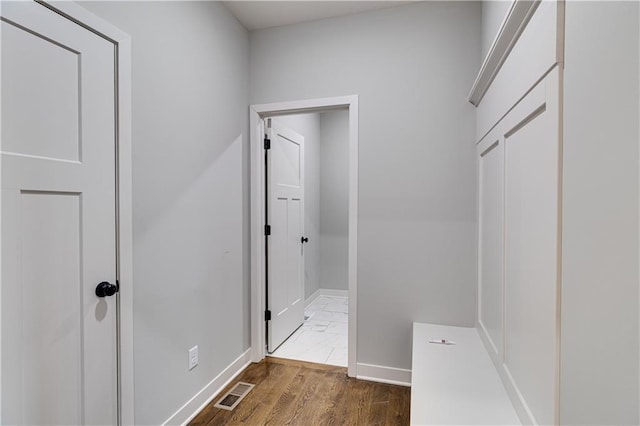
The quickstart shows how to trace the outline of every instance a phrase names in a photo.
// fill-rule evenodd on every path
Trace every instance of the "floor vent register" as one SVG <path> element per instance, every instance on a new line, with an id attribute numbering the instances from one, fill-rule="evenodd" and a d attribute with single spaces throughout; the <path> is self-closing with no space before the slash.
<path id="1" fill-rule="evenodd" d="M 256 385 L 242 382 L 239 382 L 228 392 L 222 396 L 214 406 L 214 407 L 231 411 L 240 403 L 251 390 Z"/>

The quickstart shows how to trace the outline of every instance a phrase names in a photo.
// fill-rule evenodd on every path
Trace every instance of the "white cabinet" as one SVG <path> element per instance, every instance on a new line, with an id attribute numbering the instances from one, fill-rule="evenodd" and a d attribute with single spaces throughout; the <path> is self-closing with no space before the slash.
<path id="1" fill-rule="evenodd" d="M 478 187 L 478 330 L 523 424 L 639 424 L 639 377 L 638 214 L 638 63 L 639 5 L 635 2 L 580 2 L 515 0 L 483 65 L 469 98 L 477 107 L 476 124 Z"/>
<path id="2" fill-rule="evenodd" d="M 489 345 L 490 352 L 507 381 L 506 385 L 519 400 L 528 418 L 537 424 L 553 424 L 556 416 L 558 347 L 557 342 L 559 228 L 560 162 L 559 113 L 559 70 L 557 66 L 523 99 L 510 111 L 478 145 L 479 197 L 479 327 Z"/>
<path id="3" fill-rule="evenodd" d="M 505 305 L 505 347 L 504 364 L 516 389 L 521 393 L 538 424 L 553 424 L 555 417 L 555 402 L 558 391 L 556 386 L 557 368 L 557 310 L 559 235 L 558 229 L 559 217 L 559 153 L 558 98 L 557 83 L 558 73 L 556 68 L 525 100 L 536 96 L 520 110 L 510 114 L 503 130 L 505 143 Z"/>
<path id="4" fill-rule="evenodd" d="M 557 41 L 561 36 L 558 25 L 562 6 L 552 2 L 543 2 L 537 8 L 478 105 L 477 135 L 478 207 L 478 330 L 523 423 L 542 424 L 558 424 L 559 372 L 559 320 L 561 193 L 561 50 Z"/>

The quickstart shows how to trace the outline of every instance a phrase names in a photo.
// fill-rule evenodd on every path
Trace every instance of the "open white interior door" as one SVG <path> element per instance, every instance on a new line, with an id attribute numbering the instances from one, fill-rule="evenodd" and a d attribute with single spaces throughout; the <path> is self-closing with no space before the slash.
<path id="1" fill-rule="evenodd" d="M 17 425 L 64 424 L 117 424 L 117 394 L 116 287 L 116 186 L 115 55 L 114 45 L 91 31 L 35 2 L 2 2 L 0 6 L 1 24 L 1 189 L 1 376 L 2 401 L 0 423 Z M 97 285 L 102 282 L 102 298 L 96 294 Z"/>
<path id="2" fill-rule="evenodd" d="M 270 148 L 267 152 L 267 222 L 270 228 L 270 233 L 267 237 L 267 309 L 270 314 L 270 319 L 267 323 L 267 350 L 272 354 L 304 321 L 303 241 L 304 207 L 304 137 L 280 124 L 274 119 L 267 119 L 267 136 L 270 141 Z"/>

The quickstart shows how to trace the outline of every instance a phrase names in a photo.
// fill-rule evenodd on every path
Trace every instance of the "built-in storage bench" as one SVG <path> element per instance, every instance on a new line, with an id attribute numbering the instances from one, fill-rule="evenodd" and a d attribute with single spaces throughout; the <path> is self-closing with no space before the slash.
<path id="1" fill-rule="evenodd" d="M 514 425 L 520 422 L 495 368 L 475 328 L 456 327 L 419 323 L 413 323 L 412 385 L 411 394 L 411 425 L 437 424 L 442 425 Z M 442 344 L 443 339 L 448 342 L 456 344 Z M 441 343 L 428 343 L 434 340 Z"/>

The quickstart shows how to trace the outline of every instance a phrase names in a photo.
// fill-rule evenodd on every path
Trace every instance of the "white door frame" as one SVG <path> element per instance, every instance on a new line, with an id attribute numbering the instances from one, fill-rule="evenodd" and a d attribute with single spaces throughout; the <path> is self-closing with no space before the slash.
<path id="1" fill-rule="evenodd" d="M 261 125 L 262 118 L 295 113 L 312 112 L 337 108 L 348 108 L 349 114 L 349 215 L 348 260 L 348 376 L 357 377 L 357 323 L 357 236 L 358 214 L 358 95 L 340 97 L 325 98 L 255 105 L 250 106 L 251 215 L 251 354 L 253 362 L 259 362 L 266 356 L 265 343 L 265 328 L 264 313 L 266 309 L 265 302 L 265 238 L 264 233 L 265 201 L 264 146 L 263 148 L 264 130 Z"/>
<path id="2" fill-rule="evenodd" d="M 48 1 L 37 0 L 40 4 L 80 25 L 113 43 L 115 47 L 116 79 L 116 175 L 117 179 L 116 186 L 117 229 L 116 242 L 117 247 L 116 268 L 117 278 L 120 285 L 120 291 L 117 295 L 117 316 L 118 380 L 118 424 L 134 424 L 133 306 L 132 210 L 131 101 L 131 41 L 129 36 L 111 24 L 71 1 Z M 2 295 L 2 286 L 0 282 L 0 302 Z M 0 1 L 0 15 L 3 9 Z M 2 361 L 0 352 L 0 366 Z"/>

